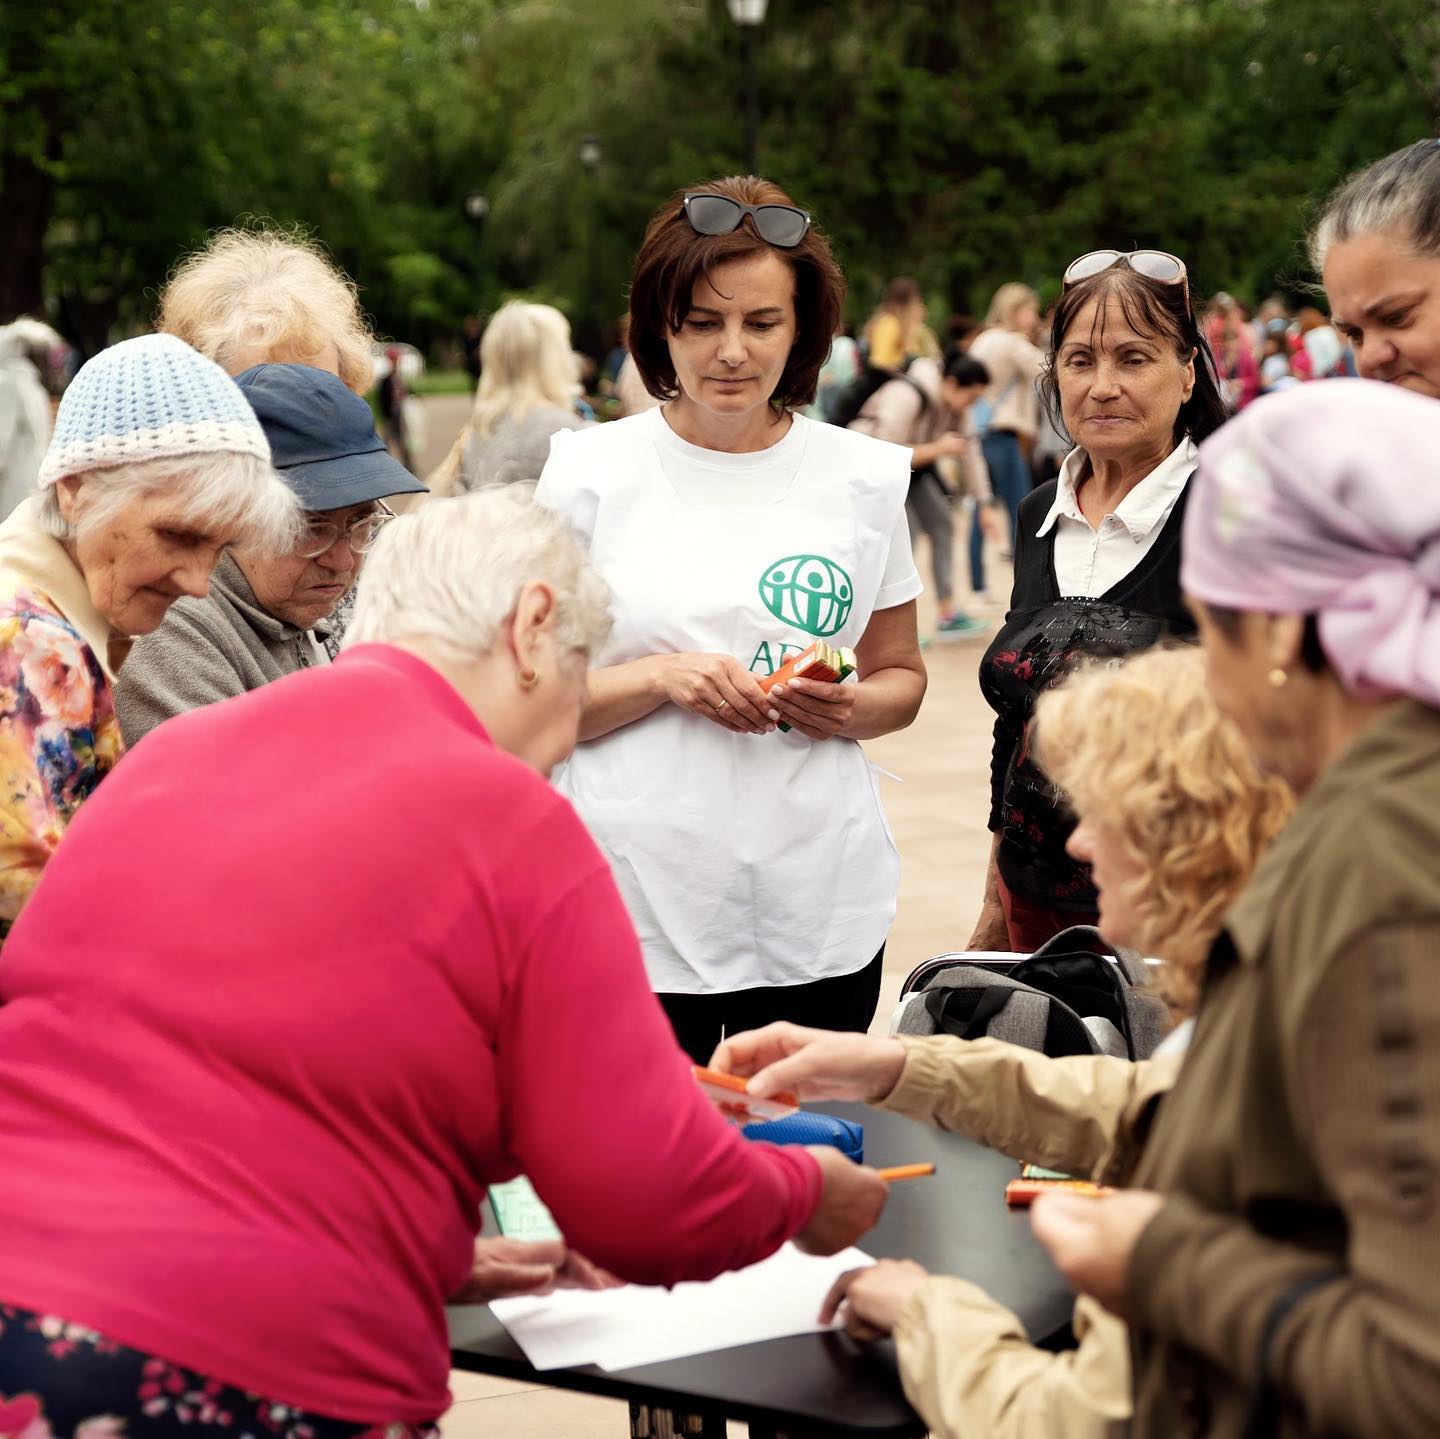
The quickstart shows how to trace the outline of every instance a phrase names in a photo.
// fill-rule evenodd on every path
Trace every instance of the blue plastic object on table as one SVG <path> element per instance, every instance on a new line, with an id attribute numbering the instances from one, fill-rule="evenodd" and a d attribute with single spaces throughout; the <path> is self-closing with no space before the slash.
<path id="1" fill-rule="evenodd" d="M 864 1132 L 861 1124 L 834 1116 L 803 1111 L 781 1119 L 745 1126 L 742 1131 L 746 1139 L 781 1144 L 830 1145 L 855 1162 L 862 1163 L 864 1156 Z"/>

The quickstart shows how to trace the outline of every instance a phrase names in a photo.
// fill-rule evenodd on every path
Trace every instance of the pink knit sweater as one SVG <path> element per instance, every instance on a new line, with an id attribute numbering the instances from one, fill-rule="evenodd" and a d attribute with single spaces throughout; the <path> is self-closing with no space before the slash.
<path id="1" fill-rule="evenodd" d="M 441 1306 L 467 1276 L 484 1187 L 525 1171 L 575 1248 L 623 1277 L 655 1283 L 700 1278 L 762 1258 L 807 1222 L 819 1198 L 819 1170 L 807 1154 L 746 1144 L 701 1097 L 646 981 L 637 944 L 604 860 L 566 802 L 521 762 L 495 749 L 468 707 L 438 673 L 406 652 L 373 645 L 245 696 L 170 721 L 140 743 L 82 810 L 5 945 L 0 974 L 0 1301 L 55 1314 L 274 1400 L 353 1421 L 426 1421 L 446 1408 L 447 1346 Z"/>

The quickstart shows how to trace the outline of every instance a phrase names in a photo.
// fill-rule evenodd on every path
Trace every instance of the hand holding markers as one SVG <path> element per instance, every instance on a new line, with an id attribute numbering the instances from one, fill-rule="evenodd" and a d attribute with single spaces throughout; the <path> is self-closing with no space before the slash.
<path id="1" fill-rule="evenodd" d="M 905 1048 L 899 1039 L 854 1033 L 838 1033 L 781 1022 L 723 1040 L 710 1060 L 710 1070 L 745 1080 L 745 1092 L 756 1100 L 769 1100 L 783 1093 L 794 1102 L 837 1100 L 875 1103 L 885 1098 L 899 1082 L 905 1063 Z"/>
<path id="2" fill-rule="evenodd" d="M 778 1092 L 764 1099 L 753 1098 L 747 1092 L 746 1082 L 738 1077 L 695 1065 L 692 1070 L 697 1081 L 724 1116 L 742 1127 L 787 1118 L 798 1110 L 798 1102 L 792 1093 Z M 935 1172 L 935 1164 L 928 1162 L 887 1167 L 875 1171 L 880 1179 L 891 1183 L 929 1176 Z"/>

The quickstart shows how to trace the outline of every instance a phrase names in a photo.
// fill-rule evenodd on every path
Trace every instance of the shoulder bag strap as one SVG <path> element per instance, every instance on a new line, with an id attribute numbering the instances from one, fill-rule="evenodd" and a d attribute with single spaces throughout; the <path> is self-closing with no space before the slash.
<path id="1" fill-rule="evenodd" d="M 1280 1408 L 1279 1400 L 1269 1375 L 1275 1341 L 1280 1327 L 1296 1306 L 1312 1292 L 1343 1276 L 1342 1271 L 1327 1271 L 1306 1276 L 1283 1293 L 1272 1305 L 1261 1336 L 1258 1355 L 1258 1372 L 1247 1410 L 1241 1439 L 1273 1439 L 1279 1432 Z"/>
<path id="2" fill-rule="evenodd" d="M 986 988 L 979 998 L 963 1036 L 967 1040 L 984 1037 L 989 1023 L 1005 1006 L 1012 995 L 1024 991 L 993 985 Z"/>

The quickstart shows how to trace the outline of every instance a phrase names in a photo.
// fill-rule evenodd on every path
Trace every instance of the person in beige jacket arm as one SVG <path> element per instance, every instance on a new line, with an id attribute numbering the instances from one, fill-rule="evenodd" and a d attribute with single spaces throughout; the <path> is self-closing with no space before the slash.
<path id="1" fill-rule="evenodd" d="M 1145 652 L 1118 668 L 1083 669 L 1042 701 L 1035 731 L 1043 766 L 1068 792 L 1081 820 L 1071 844 L 1094 866 L 1104 932 L 1113 942 L 1168 956 L 1159 972 L 1162 991 L 1178 1016 L 1193 1008 L 1199 966 L 1222 915 L 1289 814 L 1291 797 L 1282 784 L 1263 776 L 1205 694 L 1200 656 L 1187 649 Z M 781 1024 L 724 1041 L 711 1063 L 746 1077 L 757 1095 L 790 1088 L 803 1099 L 858 1099 L 978 1140 L 1021 1160 L 1115 1184 L 1129 1178 L 1156 1100 L 1174 1084 L 1183 1057 L 1185 1029 L 1173 1034 L 1153 1059 L 1137 1064 L 1107 1056 L 1053 1058 L 996 1040 L 835 1035 Z M 1127 1326 L 1090 1299 L 1077 1304 L 1074 1320 L 1078 1348 L 1057 1354 L 1032 1346 L 1015 1314 L 963 1279 L 930 1275 L 912 1262 L 886 1260 L 842 1277 L 827 1302 L 826 1315 L 842 1312 L 849 1333 L 864 1340 L 894 1334 L 905 1393 L 933 1433 L 945 1439 L 981 1434 L 1001 1439 L 1106 1439 L 1121 1433 L 1132 1408 Z"/>

